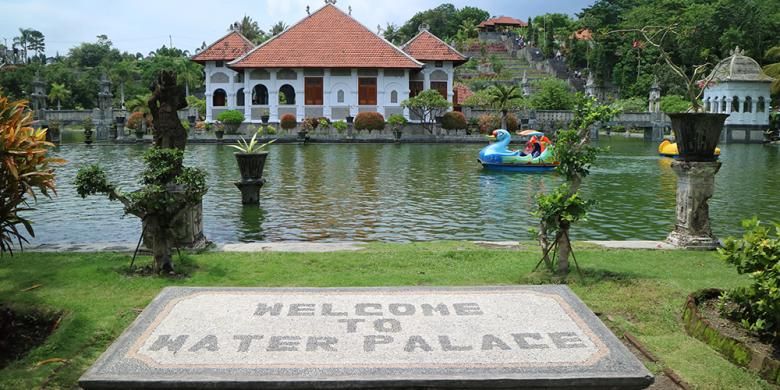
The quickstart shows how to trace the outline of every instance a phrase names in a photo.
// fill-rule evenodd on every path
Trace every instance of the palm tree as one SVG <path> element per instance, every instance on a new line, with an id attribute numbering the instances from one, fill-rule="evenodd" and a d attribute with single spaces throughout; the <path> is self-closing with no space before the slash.
<path id="1" fill-rule="evenodd" d="M 279 34 L 288 28 L 288 27 L 283 21 L 279 21 L 271 27 L 270 31 L 270 35 L 275 36 Z"/>
<path id="2" fill-rule="evenodd" d="M 522 98 L 522 93 L 516 85 L 509 86 L 509 87 L 499 83 L 496 83 L 489 91 L 490 100 L 494 108 L 502 113 L 501 124 L 502 128 L 506 129 L 507 125 L 506 119 L 510 108 L 515 105 L 518 100 Z"/>
<path id="3" fill-rule="evenodd" d="M 765 59 L 771 63 L 763 67 L 763 71 L 769 76 L 775 78 L 775 79 L 771 86 L 771 93 L 776 96 L 780 94 L 780 46 L 775 46 L 769 49 L 768 49 L 765 55 Z"/>
<path id="4" fill-rule="evenodd" d="M 57 110 L 61 110 L 61 101 L 69 98 L 71 91 L 67 89 L 64 83 L 53 83 L 50 92 L 48 96 L 49 100 L 57 102 Z"/>
<path id="5" fill-rule="evenodd" d="M 199 87 L 203 82 L 203 71 L 200 65 L 191 61 L 187 58 L 182 57 L 175 60 L 175 66 L 179 82 L 184 84 L 185 88 L 185 95 L 190 97 L 190 87 Z"/>
<path id="6" fill-rule="evenodd" d="M 242 19 L 234 23 L 230 28 L 239 32 L 255 44 L 261 43 L 267 39 L 266 33 L 260 29 L 258 23 L 248 16 L 244 15 Z"/>
<path id="7" fill-rule="evenodd" d="M 41 58 L 41 62 L 43 63 L 45 58 L 44 56 L 45 50 L 45 38 L 43 34 L 39 31 L 32 29 L 27 29 L 28 36 L 27 37 L 27 48 L 37 53 L 37 56 Z"/>
<path id="8" fill-rule="evenodd" d="M 473 38 L 477 38 L 478 34 L 478 30 L 477 25 L 473 19 L 467 19 L 462 21 L 459 27 L 459 32 L 464 38 L 468 39 Z"/>
<path id="9" fill-rule="evenodd" d="M 134 80 L 139 73 L 139 69 L 136 61 L 125 59 L 113 65 L 111 72 L 114 79 L 119 83 L 120 91 L 121 108 L 125 109 L 125 84 L 130 81 Z"/>
<path id="10" fill-rule="evenodd" d="M 394 44 L 399 44 L 400 38 L 401 37 L 399 29 L 396 25 L 391 23 L 387 23 L 385 28 L 383 34 L 384 39 Z"/>
<path id="11" fill-rule="evenodd" d="M 129 112 L 142 112 L 148 114 L 149 112 L 148 101 L 151 96 L 151 92 L 145 94 L 139 95 L 127 100 L 125 104 Z"/>

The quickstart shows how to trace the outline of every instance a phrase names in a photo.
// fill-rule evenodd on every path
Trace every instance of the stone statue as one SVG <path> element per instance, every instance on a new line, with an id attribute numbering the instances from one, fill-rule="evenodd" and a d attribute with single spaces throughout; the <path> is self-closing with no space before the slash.
<path id="1" fill-rule="evenodd" d="M 187 133 L 182 125 L 177 112 L 187 106 L 184 91 L 177 84 L 177 77 L 174 71 L 165 70 L 160 72 L 155 82 L 151 88 L 152 96 L 148 101 L 148 105 L 153 118 L 154 132 L 154 143 L 157 148 L 173 148 L 184 150 L 187 138 Z"/>

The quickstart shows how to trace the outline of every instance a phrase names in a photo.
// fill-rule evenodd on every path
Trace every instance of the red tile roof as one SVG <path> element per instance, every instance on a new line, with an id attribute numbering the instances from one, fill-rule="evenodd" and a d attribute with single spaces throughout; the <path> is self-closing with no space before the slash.
<path id="1" fill-rule="evenodd" d="M 206 61 L 232 61 L 250 51 L 255 45 L 241 34 L 235 31 L 232 31 L 214 43 L 192 57 L 193 61 L 202 63 Z"/>
<path id="2" fill-rule="evenodd" d="M 402 47 L 404 51 L 419 61 L 454 61 L 456 65 L 464 62 L 469 59 L 434 35 L 426 30 L 422 30 L 418 35 L 414 37 Z"/>
<path id="3" fill-rule="evenodd" d="M 474 94 L 467 85 L 460 83 L 456 83 L 454 87 L 454 94 L 456 98 L 455 105 L 458 106 L 462 106 L 467 99 Z"/>
<path id="4" fill-rule="evenodd" d="M 228 65 L 232 68 L 383 68 L 416 69 L 422 68 L 421 64 L 395 46 L 380 37 L 332 4 L 328 4 L 284 31 Z"/>
<path id="5" fill-rule="evenodd" d="M 513 18 L 505 16 L 502 16 L 489 19 L 480 23 L 478 27 L 483 27 L 499 25 L 512 25 L 522 27 L 528 26 L 526 22 Z"/>

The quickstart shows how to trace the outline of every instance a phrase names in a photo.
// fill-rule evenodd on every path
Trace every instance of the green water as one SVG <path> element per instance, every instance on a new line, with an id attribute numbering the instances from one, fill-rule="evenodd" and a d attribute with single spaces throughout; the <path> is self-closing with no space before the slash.
<path id="1" fill-rule="evenodd" d="M 204 200 L 204 225 L 207 238 L 219 242 L 275 241 L 282 240 L 333 241 L 354 240 L 360 241 L 473 240 L 530 240 L 528 230 L 536 224 L 530 214 L 536 192 L 552 190 L 562 179 L 553 174 L 494 173 L 483 170 L 475 160 L 481 145 L 272 145 L 264 174 L 268 182 L 262 190 L 260 207 L 245 207 L 240 204 L 240 194 L 233 184 L 239 174 L 230 148 L 217 145 L 188 145 L 187 164 L 201 167 L 209 173 L 208 182 L 211 189 Z M 674 224 L 676 178 L 670 167 L 671 159 L 657 157 L 655 144 L 619 136 L 601 137 L 600 144 L 611 149 L 597 161 L 583 187 L 586 196 L 599 201 L 586 222 L 574 226 L 575 239 L 655 240 L 664 239 Z M 75 193 L 72 182 L 79 167 L 93 162 L 103 165 L 111 179 L 129 191 L 135 188 L 142 167 L 143 146 L 63 144 L 55 153 L 70 162 L 57 170 L 59 192 L 57 199 L 41 201 L 30 215 L 36 230 L 36 242 L 123 242 L 137 240 L 141 225 L 135 217 L 123 217 L 120 205 L 97 196 L 82 200 Z M 759 145 L 723 145 L 722 170 L 716 177 L 716 192 L 710 203 L 714 234 L 721 236 L 739 234 L 739 221 L 752 215 L 780 221 L 779 148 Z"/>

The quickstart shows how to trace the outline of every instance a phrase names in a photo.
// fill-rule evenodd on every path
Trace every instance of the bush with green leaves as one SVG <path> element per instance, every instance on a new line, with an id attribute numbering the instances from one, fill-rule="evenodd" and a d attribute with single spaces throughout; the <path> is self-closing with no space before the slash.
<path id="1" fill-rule="evenodd" d="M 458 130 L 465 129 L 468 124 L 464 114 L 460 112 L 455 111 L 451 111 L 444 114 L 442 120 L 442 128 L 446 130 Z"/>
<path id="2" fill-rule="evenodd" d="M 354 120 L 354 125 L 355 129 L 360 130 L 366 130 L 370 131 L 375 130 L 383 130 L 385 127 L 385 119 L 380 113 L 376 112 L 362 112 L 358 113 Z"/>
<path id="3" fill-rule="evenodd" d="M 92 117 L 88 116 L 82 120 L 82 126 L 86 132 L 87 132 L 91 131 L 94 127 L 94 124 L 92 120 Z"/>
<path id="4" fill-rule="evenodd" d="M 690 101 L 684 97 L 679 95 L 669 95 L 661 97 L 660 102 L 660 108 L 662 112 L 667 113 L 681 113 L 686 112 L 692 107 Z"/>
<path id="5" fill-rule="evenodd" d="M 763 336 L 769 337 L 776 342 L 780 341 L 780 223 L 763 224 L 755 217 L 741 222 L 745 231 L 741 239 L 729 238 L 725 240 L 723 248 L 719 249 L 719 253 L 726 262 L 736 267 L 738 273 L 748 275 L 752 282 L 749 286 L 736 288 L 725 292 L 721 298 L 721 309 L 723 314 L 738 321 L 746 328 Z M 729 310 L 732 306 L 724 304 L 728 302 L 736 304 L 736 308 Z"/>
<path id="6" fill-rule="evenodd" d="M 387 119 L 387 123 L 393 131 L 397 131 L 406 126 L 408 122 L 406 118 L 401 114 L 395 113 L 397 114 L 391 114 Z"/>
<path id="7" fill-rule="evenodd" d="M 216 119 L 220 122 L 231 125 L 239 125 L 243 123 L 245 119 L 244 115 L 241 111 L 237 110 L 227 110 L 219 113 Z"/>
<path id="8" fill-rule="evenodd" d="M 206 103 L 205 99 L 200 99 L 193 95 L 185 97 L 188 104 L 188 107 L 196 109 L 199 116 L 202 118 L 206 116 Z"/>
<path id="9" fill-rule="evenodd" d="M 536 93 L 532 94 L 530 98 L 530 105 L 537 110 L 571 110 L 575 104 L 575 94 L 570 91 L 568 84 L 562 80 L 549 78 L 535 81 L 535 85 Z"/>
<path id="10" fill-rule="evenodd" d="M 616 101 L 612 103 L 612 106 L 622 112 L 646 112 L 648 109 L 648 102 L 646 98 L 640 97 L 631 97 L 629 98 L 616 100 Z"/>
<path id="11" fill-rule="evenodd" d="M 280 125 L 283 129 L 288 130 L 289 130 L 293 129 L 297 127 L 297 118 L 292 114 L 285 114 L 281 117 L 280 121 Z"/>
<path id="12" fill-rule="evenodd" d="M 344 131 L 348 129 L 348 125 L 345 121 L 341 120 L 340 120 L 333 122 L 332 126 L 334 127 L 339 134 L 343 133 Z"/>
<path id="13" fill-rule="evenodd" d="M 419 118 L 422 126 L 432 135 L 435 127 L 435 117 L 448 110 L 452 104 L 446 99 L 436 90 L 425 90 L 417 95 L 405 100 L 401 103 L 402 107 L 407 108 L 414 118 Z"/>

